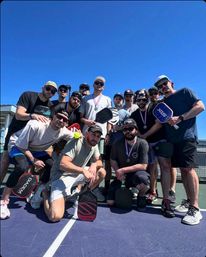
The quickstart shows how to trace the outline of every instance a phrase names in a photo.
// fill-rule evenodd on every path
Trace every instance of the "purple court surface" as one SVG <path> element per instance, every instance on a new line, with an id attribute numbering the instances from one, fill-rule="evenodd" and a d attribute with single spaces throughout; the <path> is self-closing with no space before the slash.
<path id="1" fill-rule="evenodd" d="M 206 257 L 206 212 L 202 210 L 203 219 L 199 225 L 192 226 L 181 224 L 181 219 L 182 215 L 178 214 L 175 218 L 169 219 L 162 216 L 159 208 L 148 207 L 144 212 L 139 212 L 134 209 L 131 211 L 125 211 L 115 208 L 109 208 L 104 205 L 98 205 L 97 219 L 93 222 L 88 222 L 71 219 L 72 209 L 68 209 L 64 219 L 57 223 L 50 223 L 45 216 L 42 208 L 38 210 L 34 210 L 26 203 L 14 197 L 11 201 L 10 205 L 11 215 L 10 219 L 5 220 L 1 220 L 1 257 L 53 257 L 64 257 L 68 256 L 73 257 Z"/>

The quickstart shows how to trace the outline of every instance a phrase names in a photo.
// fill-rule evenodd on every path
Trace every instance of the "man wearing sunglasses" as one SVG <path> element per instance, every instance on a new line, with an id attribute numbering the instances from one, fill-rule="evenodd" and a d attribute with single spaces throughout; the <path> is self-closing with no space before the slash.
<path id="1" fill-rule="evenodd" d="M 90 86 L 86 83 L 82 83 L 81 85 L 80 83 L 79 90 L 79 91 L 82 95 L 82 97 L 89 95 L 90 95 Z"/>
<path id="2" fill-rule="evenodd" d="M 43 85 L 41 93 L 27 91 L 22 94 L 19 99 L 17 103 L 17 106 L 16 113 L 11 122 L 9 126 L 7 135 L 6 135 L 4 147 L 4 152 L 1 161 L 1 172 L 0 181 L 2 181 L 7 171 L 9 163 L 8 156 L 8 143 L 11 135 L 16 132 L 22 129 L 26 125 L 29 120 L 36 120 L 44 122 L 48 122 L 48 118 L 44 116 L 46 115 L 35 113 L 35 109 L 36 109 L 41 106 L 43 106 L 50 107 L 52 104 L 50 100 L 50 98 L 54 96 L 57 91 L 57 86 L 55 82 L 51 81 L 48 81 Z"/>
<path id="3" fill-rule="evenodd" d="M 135 102 L 135 98 L 134 100 L 135 95 L 133 91 L 131 89 L 127 89 L 126 91 L 125 89 L 124 96 L 124 102 L 123 109 L 124 109 L 130 113 L 130 114 L 134 112 L 137 108 L 138 110 L 138 107 Z"/>
<path id="4" fill-rule="evenodd" d="M 98 112 L 105 108 L 109 108 L 112 106 L 112 102 L 110 98 L 110 97 L 104 95 L 103 92 L 105 86 L 105 82 L 106 82 L 105 78 L 101 76 L 99 76 L 95 78 L 93 85 L 94 90 L 93 93 L 87 96 L 83 97 L 82 102 L 80 108 L 81 117 L 81 121 L 83 124 L 83 135 L 86 132 L 88 127 L 92 125 L 96 124 L 95 120 L 97 112 Z M 103 156 L 104 152 L 104 146 L 105 136 L 109 133 L 110 127 L 107 123 L 102 124 L 98 123 L 97 123 L 102 129 L 103 134 L 102 132 L 100 143 L 99 141 L 99 150 L 101 155 Z M 102 195 L 98 189 L 96 190 L 97 194 L 96 195 L 99 201 L 103 201 L 105 200 L 103 195 Z"/>
<path id="5" fill-rule="evenodd" d="M 60 85 L 57 92 L 58 94 L 58 98 L 57 100 L 53 100 L 52 103 L 54 105 L 56 105 L 60 103 L 66 103 L 66 99 L 68 95 L 68 94 L 71 90 L 71 86 L 70 85 L 66 85 L 62 84 L 63 85 Z"/>
<path id="6" fill-rule="evenodd" d="M 40 179 L 42 184 L 41 184 L 31 200 L 31 206 L 34 208 L 40 208 L 41 199 L 40 195 L 41 191 L 45 188 L 45 184 L 49 181 L 50 174 L 50 170 L 53 164 L 52 158 L 46 151 L 50 146 L 59 141 L 63 139 L 67 140 L 74 137 L 74 133 L 69 130 L 65 127 L 68 122 L 68 115 L 65 111 L 61 106 L 56 106 L 53 111 L 52 118 L 46 122 L 42 122 L 38 120 L 30 120 L 25 127 L 21 130 L 11 135 L 9 143 L 9 155 L 11 159 L 15 165 L 14 171 L 10 175 L 7 181 L 2 195 L 1 206 L 1 218 L 4 219 L 10 217 L 10 212 L 8 209 L 9 197 L 13 188 L 15 187 L 20 177 L 24 172 L 28 171 L 30 165 L 32 165 L 38 170 L 42 170 L 41 178 Z"/>
<path id="7" fill-rule="evenodd" d="M 138 189 L 139 193 L 137 199 L 137 206 L 140 211 L 146 207 L 146 197 L 145 195 L 149 188 L 149 173 L 146 172 L 148 161 L 148 145 L 146 140 L 139 138 L 138 135 L 139 131 L 136 123 L 133 119 L 129 118 L 124 121 L 123 126 L 123 131 L 124 137 L 113 144 L 111 154 L 111 165 L 115 172 L 116 177 L 110 186 L 108 194 L 107 203 L 111 205 L 115 204 L 115 193 L 117 189 L 121 187 L 122 181 L 125 180 L 125 185 L 127 188 L 134 187 Z"/>
<path id="8" fill-rule="evenodd" d="M 158 88 L 159 92 L 164 95 L 164 101 L 173 111 L 173 116 L 167 123 L 163 124 L 166 134 L 166 138 L 173 146 L 173 154 L 170 161 L 166 161 L 165 165 L 171 167 L 176 167 L 180 169 L 183 183 L 186 193 L 187 199 L 183 201 L 181 205 L 177 206 L 174 210 L 187 213 L 182 219 L 182 223 L 190 225 L 195 225 L 199 223 L 202 217 L 198 204 L 199 180 L 195 170 L 197 166 L 197 140 L 198 142 L 196 123 L 196 116 L 205 109 L 203 102 L 198 98 L 194 94 L 189 88 L 183 88 L 176 91 L 174 88 L 174 83 L 165 75 L 158 76 L 158 78 L 154 85 L 154 86 Z M 173 128 L 178 123 L 178 129 Z M 171 180 L 168 175 L 168 180 Z"/>

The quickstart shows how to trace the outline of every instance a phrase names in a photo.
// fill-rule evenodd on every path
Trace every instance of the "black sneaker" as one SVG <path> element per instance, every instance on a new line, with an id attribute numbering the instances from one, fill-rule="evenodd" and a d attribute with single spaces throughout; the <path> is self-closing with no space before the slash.
<path id="1" fill-rule="evenodd" d="M 147 196 L 138 196 L 137 199 L 137 207 L 138 211 L 142 211 L 145 210 L 147 204 L 146 197 Z"/>
<path id="2" fill-rule="evenodd" d="M 168 218 L 172 218 L 175 217 L 174 208 L 172 208 L 171 203 L 172 202 L 168 199 L 164 199 L 162 202 L 161 211 L 164 216 Z"/>

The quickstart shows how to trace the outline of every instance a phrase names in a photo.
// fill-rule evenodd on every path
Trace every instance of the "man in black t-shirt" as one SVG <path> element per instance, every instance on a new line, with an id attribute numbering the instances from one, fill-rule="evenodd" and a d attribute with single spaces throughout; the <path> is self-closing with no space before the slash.
<path id="1" fill-rule="evenodd" d="M 49 108 L 44 108 L 46 107 L 50 107 L 52 104 L 49 99 L 54 96 L 54 95 L 57 91 L 57 87 L 56 83 L 52 81 L 48 81 L 43 85 L 41 93 L 33 92 L 28 91 L 23 93 L 20 97 L 17 103 L 17 106 L 16 113 L 11 122 L 9 126 L 7 135 L 6 135 L 4 147 L 4 152 L 1 161 L 1 166 L 0 181 L 2 181 L 3 180 L 8 168 L 9 161 L 8 156 L 8 143 L 11 135 L 16 132 L 22 129 L 26 125 L 28 121 L 32 119 L 37 120 L 44 122 L 45 122 L 49 119 L 46 117 L 49 113 Z"/>

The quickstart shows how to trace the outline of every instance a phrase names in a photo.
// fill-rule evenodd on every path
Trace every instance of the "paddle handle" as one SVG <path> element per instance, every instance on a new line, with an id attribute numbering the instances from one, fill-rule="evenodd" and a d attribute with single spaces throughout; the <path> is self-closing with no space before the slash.
<path id="1" fill-rule="evenodd" d="M 175 129 L 179 129 L 179 126 L 178 125 L 174 125 L 174 127 Z"/>

